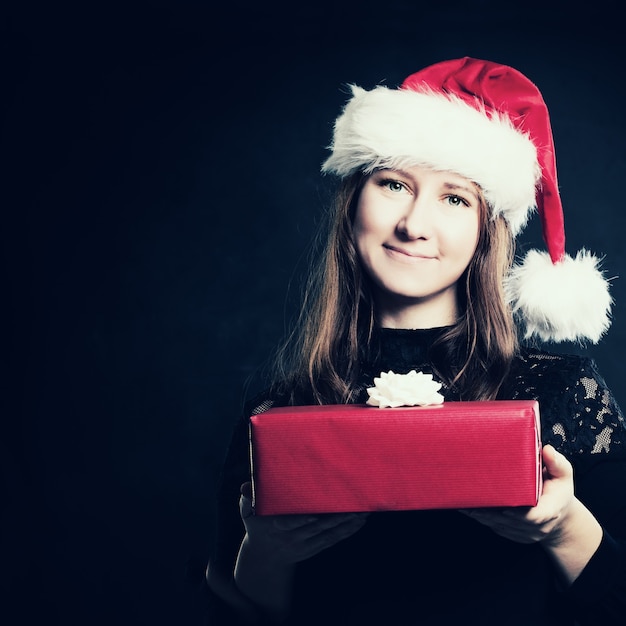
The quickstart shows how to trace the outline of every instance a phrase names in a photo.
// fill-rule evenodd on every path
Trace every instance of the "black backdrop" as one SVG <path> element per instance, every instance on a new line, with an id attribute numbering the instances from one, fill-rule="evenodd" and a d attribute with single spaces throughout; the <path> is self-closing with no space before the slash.
<path id="1" fill-rule="evenodd" d="M 626 333 L 624 270 L 624 132 L 623 39 L 614 8 L 601 5 L 565 9 L 550 3 L 439 2 L 318 0 L 291 4 L 236 2 L 224 7 L 187 3 L 41 5 L 25 2 L 3 11 L 2 62 L 2 226 L 3 308 L 1 460 L 3 483 L 1 543 L 6 611 L 16 609 L 6 624 L 201 624 L 202 610 L 186 577 L 190 557 L 202 564 L 212 533 L 212 498 L 231 423 L 239 413 L 244 388 L 281 334 L 292 311 L 309 244 L 326 198 L 326 185 L 318 170 L 349 81 L 370 88 L 382 81 L 392 86 L 425 64 L 468 54 L 517 66 L 539 85 L 552 112 L 570 252 L 585 246 L 603 256 L 616 301 L 613 327 L 604 342 L 589 348 L 622 403 Z M 520 247 L 542 244 L 534 221 L 520 239 Z M 564 345 L 556 349 L 579 352 L 579 346 Z"/>

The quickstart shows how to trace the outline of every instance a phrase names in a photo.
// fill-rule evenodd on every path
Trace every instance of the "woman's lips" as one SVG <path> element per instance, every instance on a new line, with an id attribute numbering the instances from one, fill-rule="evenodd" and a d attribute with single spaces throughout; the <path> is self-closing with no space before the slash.
<path id="1" fill-rule="evenodd" d="M 434 260 L 434 256 L 422 252 L 406 250 L 406 249 L 390 245 L 382 245 L 391 257 L 404 262 L 416 262 Z"/>

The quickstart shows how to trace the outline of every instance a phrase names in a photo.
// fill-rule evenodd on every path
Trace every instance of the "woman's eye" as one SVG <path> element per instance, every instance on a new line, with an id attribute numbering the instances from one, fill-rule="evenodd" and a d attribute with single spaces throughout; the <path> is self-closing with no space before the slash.
<path id="1" fill-rule="evenodd" d="M 405 189 L 404 185 L 400 182 L 396 180 L 391 180 L 390 179 L 382 181 L 382 185 L 388 189 L 393 192 L 400 192 Z"/>
<path id="2" fill-rule="evenodd" d="M 453 206 L 469 206 L 469 203 L 461 197 L 456 195 L 448 195 L 447 198 L 448 203 Z"/>

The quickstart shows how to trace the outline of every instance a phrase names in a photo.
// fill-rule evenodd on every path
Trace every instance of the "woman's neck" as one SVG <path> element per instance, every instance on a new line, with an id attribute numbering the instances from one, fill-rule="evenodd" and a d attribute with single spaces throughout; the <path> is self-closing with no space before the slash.
<path id="1" fill-rule="evenodd" d="M 391 302 L 387 299 L 383 302 L 378 302 L 378 318 L 381 327 L 396 329 L 424 329 L 442 327 L 452 325 L 458 320 L 458 311 L 455 297 L 453 300 L 446 298 L 431 298 L 413 302 Z"/>

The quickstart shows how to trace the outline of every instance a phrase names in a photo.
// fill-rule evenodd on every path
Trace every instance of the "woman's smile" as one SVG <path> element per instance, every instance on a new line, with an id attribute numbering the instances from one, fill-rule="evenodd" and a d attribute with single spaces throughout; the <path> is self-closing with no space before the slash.
<path id="1" fill-rule="evenodd" d="M 414 263 L 428 261 L 433 261 L 437 259 L 436 255 L 429 254 L 419 251 L 412 251 L 408 249 L 389 244 L 383 244 L 383 246 L 391 258 L 403 263 Z"/>

